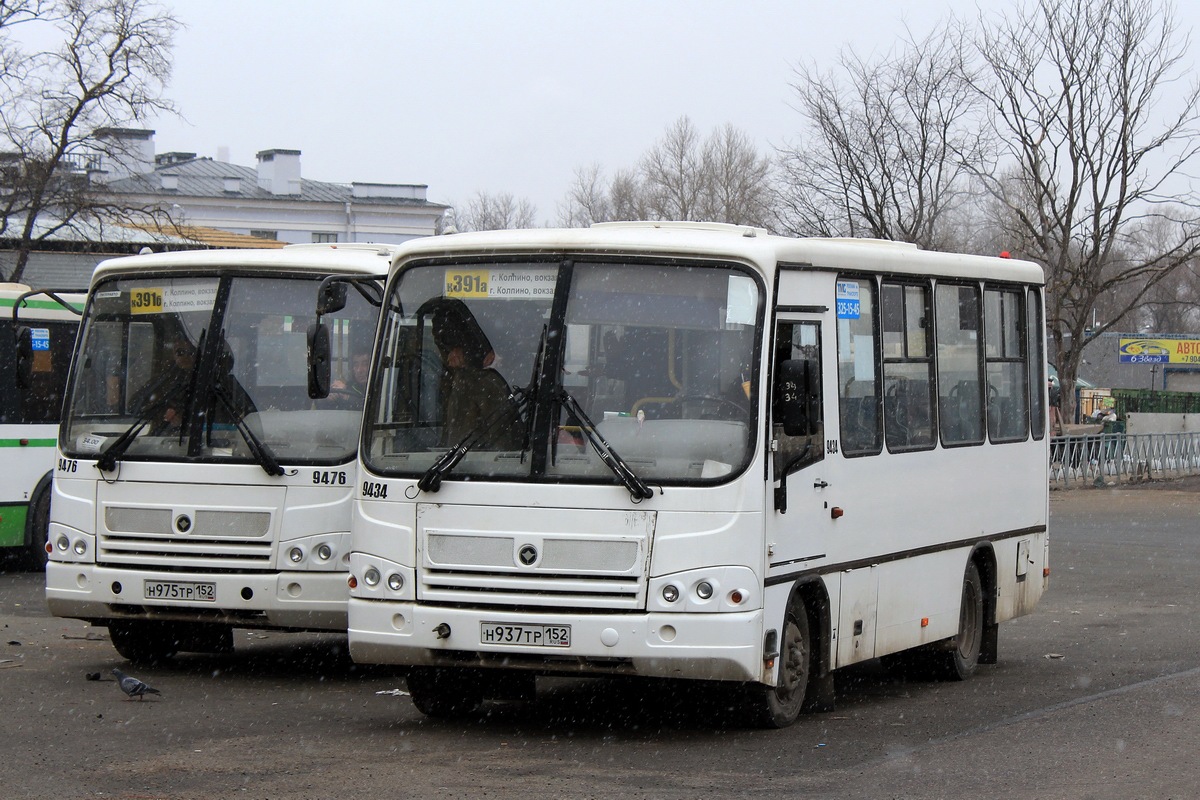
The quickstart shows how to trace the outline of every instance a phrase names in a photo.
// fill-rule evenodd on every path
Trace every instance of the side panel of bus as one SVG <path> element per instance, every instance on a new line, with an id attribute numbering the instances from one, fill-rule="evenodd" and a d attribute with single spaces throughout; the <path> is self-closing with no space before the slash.
<path id="1" fill-rule="evenodd" d="M 30 548 L 35 561 L 42 556 L 44 522 L 40 516 L 36 527 L 32 519 L 41 502 L 43 515 L 48 508 L 49 496 L 47 475 L 53 470 L 57 441 L 57 429 L 70 355 L 78 325 L 72 322 L 22 318 L 19 323 L 11 320 L 11 306 L 3 306 L 0 319 L 0 548 Z M 33 349 L 28 384 L 19 379 L 17 359 L 17 330 L 19 326 L 31 328 Z"/>
<path id="2" fill-rule="evenodd" d="M 954 359 L 948 343 L 935 351 L 933 281 L 910 278 L 895 282 L 894 297 L 913 306 L 906 315 L 879 315 L 876 279 L 868 275 L 849 288 L 834 271 L 798 270 L 781 272 L 775 321 L 774 370 L 784 358 L 820 361 L 822 425 L 813 442 L 799 446 L 774 425 L 771 435 L 775 513 L 767 516 L 768 586 L 801 582 L 814 575 L 822 576 L 829 618 L 817 628 L 828 636 L 826 665 L 830 670 L 915 647 L 946 642 L 958 633 L 968 562 L 979 572 L 984 598 L 984 661 L 994 660 L 996 624 L 1033 609 L 1044 588 L 1048 484 L 1044 417 L 1014 401 L 1020 420 L 1011 424 L 999 417 L 997 394 L 1037 406 L 1037 394 L 997 387 L 1005 381 L 1040 388 L 1040 342 L 1019 344 L 1041 328 L 1038 304 L 1024 301 L 1021 287 L 974 288 L 964 283 L 963 296 L 978 298 L 977 308 L 949 322 L 948 342 L 969 325 L 991 327 L 989 342 L 1007 334 L 1012 356 L 1004 359 L 1003 347 L 977 345 L 980 400 L 969 416 L 977 416 L 978 438 L 956 442 L 950 391 L 934 384 L 969 383 L 946 367 Z M 1019 330 L 1014 320 L 993 323 L 994 308 L 1011 296 L 1013 308 L 1031 315 L 1031 325 Z M 903 418 L 897 404 L 915 398 L 920 408 Z M 787 473 L 789 451 L 806 454 Z M 986 339 L 982 329 L 962 338 L 972 343 Z M 767 621 L 782 619 L 783 608 L 769 608 Z M 892 290 L 886 278 L 878 286 Z"/>

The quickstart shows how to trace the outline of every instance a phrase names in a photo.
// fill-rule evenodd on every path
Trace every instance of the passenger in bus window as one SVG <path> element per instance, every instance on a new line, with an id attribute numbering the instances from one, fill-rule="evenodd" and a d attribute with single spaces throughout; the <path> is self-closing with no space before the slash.
<path id="1" fill-rule="evenodd" d="M 167 371 L 171 376 L 166 385 L 166 391 L 170 399 L 158 426 L 160 432 L 166 432 L 180 429 L 190 398 L 190 389 L 196 354 L 195 346 L 183 336 L 178 336 L 172 344 L 172 367 Z"/>
<path id="2" fill-rule="evenodd" d="M 523 442 L 523 428 L 507 383 L 497 371 L 490 368 L 497 357 L 494 349 L 472 314 L 461 301 L 446 301 L 435 310 L 432 322 L 433 338 L 442 356 L 446 373 L 443 394 L 444 444 L 454 445 L 469 434 L 490 423 L 490 430 L 482 431 L 478 449 L 520 450 Z"/>
<path id="3" fill-rule="evenodd" d="M 181 333 L 171 339 L 166 364 L 158 375 L 134 394 L 130 402 L 129 411 L 134 414 L 151 414 L 150 431 L 151 435 L 160 435 L 178 429 L 186 412 L 192 383 L 192 374 L 196 357 L 195 346 Z"/>
<path id="4" fill-rule="evenodd" d="M 358 409 L 362 407 L 366 392 L 366 386 L 370 370 L 370 352 L 365 350 L 354 351 L 351 357 L 350 380 L 337 379 L 331 382 L 331 395 L 339 406 L 352 409 Z"/>

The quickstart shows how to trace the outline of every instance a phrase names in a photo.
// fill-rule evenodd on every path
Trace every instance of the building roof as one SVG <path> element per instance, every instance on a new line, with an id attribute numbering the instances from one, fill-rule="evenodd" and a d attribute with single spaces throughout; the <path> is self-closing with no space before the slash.
<path id="1" fill-rule="evenodd" d="M 258 175 L 256 169 L 204 157 L 175 160 L 180 156 L 192 155 L 185 153 L 172 153 L 173 158 L 162 159 L 153 172 L 134 175 L 108 182 L 107 189 L 115 193 L 168 196 L 285 201 L 307 203 L 343 203 L 355 199 L 352 185 L 300 178 L 300 194 L 278 195 L 258 186 Z M 407 197 L 389 197 L 372 195 L 369 199 L 372 204 L 420 207 L 446 208 L 443 204 Z M 176 188 L 163 188 L 163 175 L 177 177 Z M 239 182 L 235 190 L 229 191 L 227 179 L 235 179 Z"/>
<path id="2" fill-rule="evenodd" d="M 211 248 L 227 249 L 231 248 L 244 249 L 276 249 L 286 246 L 287 242 L 236 233 L 212 227 L 180 225 L 172 227 L 170 231 L 190 244 Z M 151 232 L 160 230 L 152 227 Z"/>

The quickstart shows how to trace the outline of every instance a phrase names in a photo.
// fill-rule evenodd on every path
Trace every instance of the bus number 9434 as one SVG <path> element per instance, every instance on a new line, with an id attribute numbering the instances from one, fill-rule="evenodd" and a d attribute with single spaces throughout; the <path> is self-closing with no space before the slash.
<path id="1" fill-rule="evenodd" d="M 368 498 L 384 499 L 387 498 L 387 485 L 382 483 L 366 481 L 362 485 L 362 496 Z"/>

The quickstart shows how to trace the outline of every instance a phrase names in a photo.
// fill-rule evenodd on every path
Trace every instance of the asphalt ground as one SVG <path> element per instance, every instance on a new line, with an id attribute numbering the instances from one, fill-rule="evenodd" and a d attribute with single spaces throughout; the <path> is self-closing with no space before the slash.
<path id="1" fill-rule="evenodd" d="M 131 667 L 114 652 L 103 628 L 46 616 L 39 574 L 0 574 L 0 711 L 3 715 L 0 797 L 214 798 L 471 797 L 504 798 L 663 798 L 799 796 L 825 798 L 1191 798 L 1200 796 L 1200 576 L 1200 479 L 1132 487 L 1052 492 L 1051 588 L 1034 614 L 1001 626 L 999 662 L 964 683 L 897 678 L 874 661 L 839 674 L 837 710 L 807 716 L 783 732 L 745 728 L 729 692 L 698 685 L 632 681 L 541 680 L 534 704 L 493 705 L 467 721 L 425 719 L 411 705 L 400 670 L 357 667 L 346 658 L 344 637 L 238 630 L 233 655 L 188 655 L 153 670 Z M 163 691 L 144 701 L 127 700 L 109 673 L 114 666 L 131 673 Z"/>

